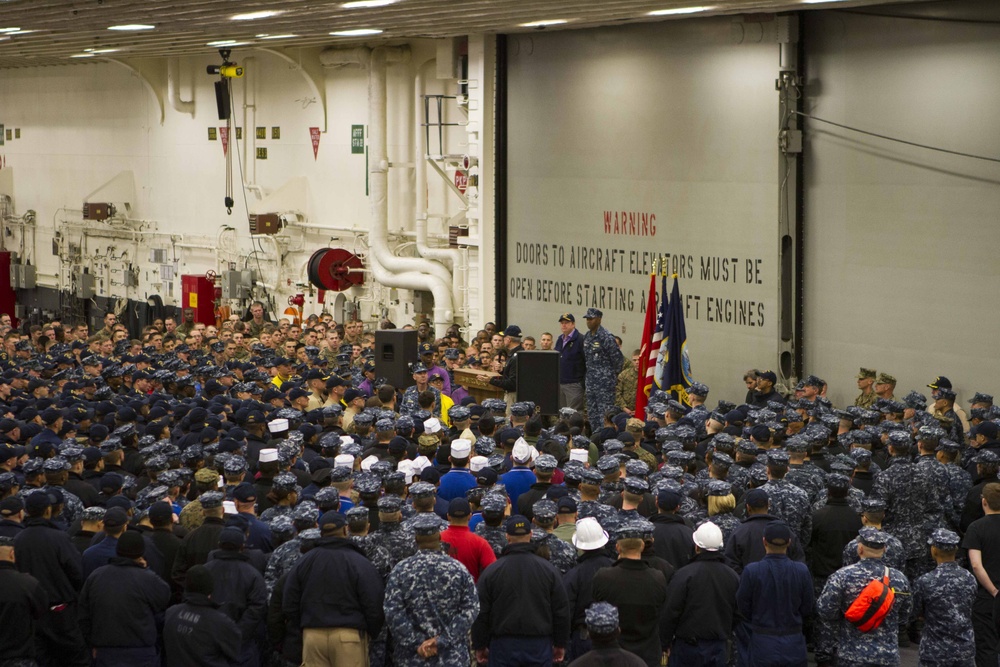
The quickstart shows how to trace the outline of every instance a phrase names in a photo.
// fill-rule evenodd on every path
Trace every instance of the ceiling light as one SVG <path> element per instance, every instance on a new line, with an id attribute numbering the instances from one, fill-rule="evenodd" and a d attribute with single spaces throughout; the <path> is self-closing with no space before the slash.
<path id="1" fill-rule="evenodd" d="M 565 19 L 553 19 L 549 20 L 540 20 L 521 24 L 521 27 L 526 27 L 535 28 L 542 27 L 565 24 L 569 21 Z"/>
<path id="2" fill-rule="evenodd" d="M 648 12 L 648 16 L 662 16 L 681 15 L 694 14 L 709 11 L 716 9 L 716 6 L 694 6 L 692 7 L 683 7 L 652 11 Z"/>
<path id="3" fill-rule="evenodd" d="M 237 21 L 254 20 L 268 18 L 284 13 L 280 10 L 263 10 L 253 12 L 237 14 L 232 16 L 231 20 Z"/>
<path id="4" fill-rule="evenodd" d="M 95 54 L 112 53 L 120 51 L 120 49 L 116 48 L 106 48 L 102 49 L 85 49 L 85 52 Z"/>
<path id="5" fill-rule="evenodd" d="M 156 29 L 154 25 L 144 24 L 123 24 L 119 25 L 108 26 L 108 30 L 121 31 L 139 31 Z"/>
<path id="6" fill-rule="evenodd" d="M 10 31 L 2 34 L 11 35 L 22 35 L 37 32 L 36 30 L 21 30 L 19 29 L 15 31 Z"/>
<path id="7" fill-rule="evenodd" d="M 9 28 L 0 28 L 0 33 L 5 33 L 18 32 L 22 29 L 18 27 L 11 27 Z"/>
<path id="8" fill-rule="evenodd" d="M 263 34 L 255 36 L 261 39 L 270 40 L 298 37 L 294 34 L 284 34 L 274 35 Z"/>
<path id="9" fill-rule="evenodd" d="M 345 9 L 372 8 L 387 6 L 399 2 L 399 0 L 354 0 L 342 3 L 341 7 Z"/>
<path id="10" fill-rule="evenodd" d="M 355 29 L 336 31 L 328 33 L 333 36 L 344 37 L 361 36 L 365 36 L 381 34 L 384 30 L 369 28 L 363 28 L 359 29 Z"/>
<path id="11" fill-rule="evenodd" d="M 215 41 L 207 43 L 206 46 L 214 47 L 221 46 L 228 46 L 236 44 L 236 40 L 218 40 L 220 41 Z"/>
<path id="12" fill-rule="evenodd" d="M 68 57 L 75 58 L 89 58 L 94 57 L 94 53 L 83 53 L 79 54 L 75 54 Z"/>

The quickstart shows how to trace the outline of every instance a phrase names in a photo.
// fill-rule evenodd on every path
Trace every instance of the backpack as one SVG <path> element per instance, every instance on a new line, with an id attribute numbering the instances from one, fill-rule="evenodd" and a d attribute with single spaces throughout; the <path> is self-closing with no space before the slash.
<path id="1" fill-rule="evenodd" d="M 889 571 L 886 566 L 883 579 L 874 579 L 865 586 L 845 612 L 845 618 L 853 624 L 860 632 L 867 633 L 879 627 L 891 609 L 895 598 L 895 593 L 890 586 Z"/>

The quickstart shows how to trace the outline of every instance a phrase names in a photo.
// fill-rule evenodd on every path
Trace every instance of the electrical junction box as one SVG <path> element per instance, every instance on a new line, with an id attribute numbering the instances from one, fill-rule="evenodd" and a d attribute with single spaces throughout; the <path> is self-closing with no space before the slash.
<path id="1" fill-rule="evenodd" d="M 272 235 L 278 233 L 283 226 L 280 216 L 276 213 L 266 213 L 262 214 L 252 214 L 249 216 L 250 234 L 261 234 Z"/>
<path id="2" fill-rule="evenodd" d="M 102 221 L 106 220 L 114 215 L 115 211 L 115 207 L 109 203 L 97 203 L 85 202 L 83 205 L 83 219 L 87 220 Z"/>
<path id="3" fill-rule="evenodd" d="M 76 297 L 83 299 L 90 299 L 96 296 L 96 280 L 94 275 L 85 273 L 77 274 L 76 281 Z"/>
<path id="4" fill-rule="evenodd" d="M 248 297 L 252 288 L 253 279 L 251 270 L 226 270 L 221 273 L 221 284 L 222 298 L 229 299 L 242 299 Z"/>
<path id="5" fill-rule="evenodd" d="M 20 287 L 23 289 L 34 289 L 36 286 L 36 277 L 37 271 L 35 266 L 31 265 L 20 265 L 21 273 Z"/>

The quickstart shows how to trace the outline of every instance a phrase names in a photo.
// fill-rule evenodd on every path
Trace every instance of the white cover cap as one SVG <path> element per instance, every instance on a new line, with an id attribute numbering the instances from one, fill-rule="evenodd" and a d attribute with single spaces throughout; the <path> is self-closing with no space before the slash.
<path id="1" fill-rule="evenodd" d="M 413 468 L 413 462 L 407 459 L 403 459 L 397 465 L 397 472 L 403 472 L 405 476 L 406 485 L 412 483 L 414 473 Z"/>
<path id="2" fill-rule="evenodd" d="M 270 433 L 279 433 L 283 432 L 288 431 L 289 425 L 288 420 L 284 418 L 278 418 L 268 422 L 268 429 Z"/>
<path id="3" fill-rule="evenodd" d="M 365 471 L 369 471 L 374 463 L 378 462 L 378 457 L 374 455 L 370 455 L 361 461 L 361 469 Z"/>
<path id="4" fill-rule="evenodd" d="M 460 459 L 468 457 L 471 454 L 472 444 L 468 439 L 457 439 L 452 441 L 451 446 L 451 457 Z"/>
<path id="5" fill-rule="evenodd" d="M 430 434 L 434 434 L 440 432 L 442 428 L 441 422 L 436 418 L 432 417 L 424 421 L 424 432 Z"/>
<path id="6" fill-rule="evenodd" d="M 487 467 L 489 463 L 489 459 L 484 456 L 475 456 L 470 459 L 470 472 L 477 472 Z"/>
<path id="7" fill-rule="evenodd" d="M 583 463 L 587 463 L 589 459 L 589 451 L 582 449 L 572 449 L 569 453 L 569 460 L 574 461 L 578 461 Z"/>
<path id="8" fill-rule="evenodd" d="M 431 461 L 425 456 L 421 455 L 412 461 L 411 466 L 414 474 L 418 474 L 425 468 L 431 466 Z"/>
<path id="9" fill-rule="evenodd" d="M 512 450 L 512 458 L 515 463 L 522 464 L 528 463 L 532 458 L 531 447 L 524 438 L 518 438 Z"/>
<path id="10" fill-rule="evenodd" d="M 354 462 L 354 456 L 347 454 L 338 454 L 334 459 L 334 467 L 338 467 L 353 468 Z"/>
<path id="11" fill-rule="evenodd" d="M 224 514 L 237 514 L 238 512 L 234 502 L 228 500 L 223 502 Z"/>
<path id="12" fill-rule="evenodd" d="M 278 450 L 275 448 L 269 448 L 260 450 L 259 457 L 259 463 L 265 463 L 279 460 L 278 459 Z"/>

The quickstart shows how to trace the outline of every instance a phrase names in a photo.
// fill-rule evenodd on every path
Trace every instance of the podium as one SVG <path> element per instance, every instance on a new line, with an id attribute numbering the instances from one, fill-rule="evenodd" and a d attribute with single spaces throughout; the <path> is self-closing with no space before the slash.
<path id="1" fill-rule="evenodd" d="M 494 372 L 468 368 L 458 368 L 453 371 L 455 383 L 465 388 L 471 396 L 475 398 L 477 403 L 481 404 L 484 399 L 495 398 L 503 399 L 505 393 L 503 389 L 489 383 L 490 378 L 499 376 L 501 374 Z"/>

